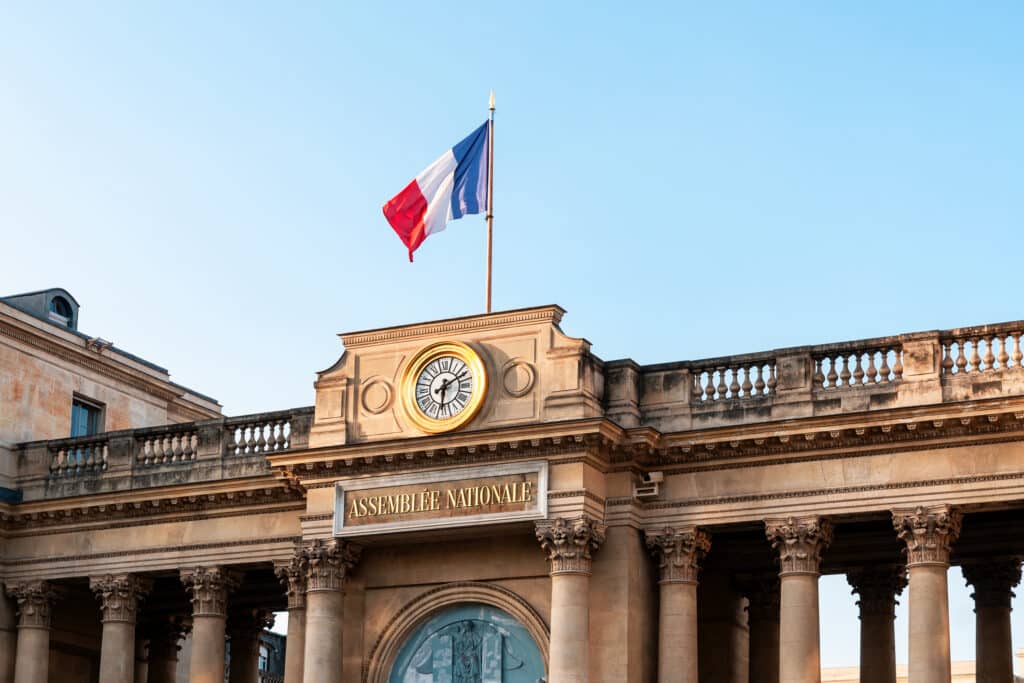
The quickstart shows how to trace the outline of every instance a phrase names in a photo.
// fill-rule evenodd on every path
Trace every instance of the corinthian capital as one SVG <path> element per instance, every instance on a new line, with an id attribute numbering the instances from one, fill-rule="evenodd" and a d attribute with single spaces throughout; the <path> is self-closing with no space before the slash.
<path id="1" fill-rule="evenodd" d="M 962 514 L 947 504 L 892 510 L 894 526 L 899 538 L 906 543 L 907 566 L 924 565 L 940 565 L 948 567 L 951 547 L 959 535 L 962 523 Z"/>
<path id="2" fill-rule="evenodd" d="M 882 566 L 848 572 L 847 578 L 853 592 L 859 596 L 858 603 L 861 620 L 866 616 L 885 616 L 895 619 L 896 598 L 907 585 L 906 571 L 904 566 Z"/>
<path id="3" fill-rule="evenodd" d="M 194 569 L 181 571 L 181 579 L 190 595 L 193 611 L 193 616 L 218 616 L 225 617 L 227 613 L 227 600 L 229 593 L 235 589 L 239 583 L 237 575 L 221 567 L 198 567 Z"/>
<path id="4" fill-rule="evenodd" d="M 571 520 L 560 518 L 536 521 L 536 536 L 548 557 L 551 575 L 568 573 L 581 574 L 591 574 L 592 555 L 605 540 L 606 526 L 598 523 L 585 515 Z"/>
<path id="5" fill-rule="evenodd" d="M 832 526 L 825 518 L 813 517 L 793 517 L 765 521 L 767 538 L 778 555 L 780 567 L 779 576 L 789 574 L 818 574 L 822 552 L 830 545 L 833 535 Z"/>
<path id="6" fill-rule="evenodd" d="M 296 552 L 290 563 L 275 568 L 275 574 L 284 586 L 286 591 L 288 610 L 300 610 L 305 608 L 305 595 L 307 582 L 308 560 L 304 549 L 299 548 Z"/>
<path id="7" fill-rule="evenodd" d="M 1021 561 L 1015 558 L 996 558 L 991 560 L 965 562 L 961 567 L 966 583 L 974 587 L 975 610 L 989 607 L 1010 609 L 1012 599 L 1015 595 L 1012 590 L 1021 581 Z"/>
<path id="8" fill-rule="evenodd" d="M 107 622 L 118 622 L 135 623 L 138 604 L 152 588 L 152 581 L 132 574 L 96 576 L 90 579 L 90 587 L 101 602 L 102 621 Z"/>
<path id="9" fill-rule="evenodd" d="M 347 577 L 360 558 L 361 546 L 339 539 L 321 540 L 317 539 L 308 543 L 304 550 L 306 569 L 307 592 L 322 591 L 339 591 L 343 589 Z"/>
<path id="10" fill-rule="evenodd" d="M 697 583 L 701 562 L 711 546 L 710 535 L 696 528 L 682 530 L 666 527 L 662 530 L 645 532 L 646 546 L 656 555 L 659 561 L 661 583 Z"/>
<path id="11" fill-rule="evenodd" d="M 37 580 L 12 583 L 7 583 L 7 592 L 17 601 L 19 619 L 18 628 L 37 628 L 48 629 L 50 626 L 52 606 L 57 597 L 57 593 L 47 581 Z"/>

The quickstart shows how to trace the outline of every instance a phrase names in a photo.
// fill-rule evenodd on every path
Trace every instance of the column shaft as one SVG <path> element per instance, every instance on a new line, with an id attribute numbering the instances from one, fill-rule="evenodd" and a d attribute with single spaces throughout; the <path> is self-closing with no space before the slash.
<path id="1" fill-rule="evenodd" d="M 305 648 L 306 618 L 306 610 L 294 608 L 288 611 L 287 645 L 285 656 L 285 683 L 303 683 L 303 672 Z"/>
<path id="2" fill-rule="evenodd" d="M 189 683 L 223 683 L 225 676 L 225 639 L 226 617 L 217 615 L 194 615 L 193 620 L 191 660 L 189 664 Z"/>
<path id="3" fill-rule="evenodd" d="M 148 677 L 148 643 L 136 634 L 135 642 L 136 642 L 135 668 L 134 683 L 147 683 Z"/>
<path id="4" fill-rule="evenodd" d="M 100 662 L 100 680 L 106 683 L 135 683 L 135 623 L 107 621 L 103 623 Z"/>
<path id="5" fill-rule="evenodd" d="M 895 632 L 894 619 L 885 615 L 874 614 L 861 616 L 860 635 L 860 657 L 861 683 L 896 683 Z"/>
<path id="6" fill-rule="evenodd" d="M 329 541 L 313 541 L 303 551 L 308 563 L 305 624 L 306 634 L 304 645 L 304 668 L 303 683 L 341 683 L 343 679 L 343 602 L 346 577 L 359 559 L 360 547 L 333 538 Z"/>
<path id="7" fill-rule="evenodd" d="M 147 683 L 176 683 L 178 663 L 179 642 L 186 631 L 185 618 L 178 616 L 172 616 L 156 620 L 150 624 L 146 630 L 148 638 L 148 646 Z"/>
<path id="8" fill-rule="evenodd" d="M 780 624 L 778 620 L 754 619 L 752 615 L 749 624 L 749 682 L 754 683 L 778 683 L 780 670 Z"/>
<path id="9" fill-rule="evenodd" d="M 658 683 L 698 683 L 697 583 L 672 582 L 660 584 Z"/>
<path id="10" fill-rule="evenodd" d="M 274 619 L 272 613 L 257 609 L 247 609 L 247 610 L 232 612 L 229 622 L 230 644 L 230 658 L 229 683 L 258 683 L 259 675 L 258 668 L 260 636 L 264 628 L 272 627 Z"/>
<path id="11" fill-rule="evenodd" d="M 826 520 L 815 517 L 790 518 L 765 522 L 767 534 L 779 556 L 780 568 L 780 642 L 779 683 L 821 683 L 818 583 L 821 552 L 831 543 L 832 527 Z"/>
<path id="12" fill-rule="evenodd" d="M 908 683 L 951 683 L 951 673 L 947 575 L 949 564 L 950 547 L 959 534 L 962 519 L 960 513 L 945 505 L 932 505 L 893 511 L 894 526 L 900 538 L 906 543 L 909 580 L 909 640 Z"/>
<path id="13" fill-rule="evenodd" d="M 13 601 L 0 591 L 0 683 L 12 683 L 14 679 L 15 657 L 17 642 L 17 611 Z"/>
<path id="14" fill-rule="evenodd" d="M 1014 656 L 1012 646 L 1011 623 L 1012 590 L 1021 580 L 1021 562 L 1015 558 L 996 558 L 983 561 L 965 562 L 961 568 L 967 583 L 973 586 L 976 618 L 976 683 L 996 683 L 1013 680 L 1013 670 Z"/>
<path id="15" fill-rule="evenodd" d="M 153 659 L 149 662 L 147 683 L 176 683 L 178 662 L 177 658 L 168 658 Z"/>
<path id="16" fill-rule="evenodd" d="M 14 683 L 38 683 L 48 681 L 51 608 L 56 595 L 48 583 L 44 581 L 33 581 L 8 586 L 8 592 L 17 600 L 18 610 L 18 626 L 15 661 Z"/>

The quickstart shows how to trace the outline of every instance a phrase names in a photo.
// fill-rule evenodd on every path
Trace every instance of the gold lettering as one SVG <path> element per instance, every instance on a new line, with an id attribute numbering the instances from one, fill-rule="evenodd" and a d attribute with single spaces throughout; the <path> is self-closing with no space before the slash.
<path id="1" fill-rule="evenodd" d="M 455 492 L 451 489 L 446 489 L 447 506 L 446 504 L 447 509 L 458 507 L 456 500 Z"/>
<path id="2" fill-rule="evenodd" d="M 440 509 L 439 500 L 441 492 L 438 490 L 431 490 L 430 493 L 430 510 L 436 510 Z"/>
<path id="3" fill-rule="evenodd" d="M 461 487 L 458 491 L 458 503 L 457 507 L 466 507 L 467 505 L 466 489 Z"/>
<path id="4" fill-rule="evenodd" d="M 476 487 L 478 498 L 478 505 L 481 506 L 489 505 L 491 501 L 491 489 L 485 486 L 483 487 Z"/>
<path id="5" fill-rule="evenodd" d="M 522 489 L 521 502 L 533 502 L 532 486 L 532 482 L 524 481 L 522 484 Z"/>

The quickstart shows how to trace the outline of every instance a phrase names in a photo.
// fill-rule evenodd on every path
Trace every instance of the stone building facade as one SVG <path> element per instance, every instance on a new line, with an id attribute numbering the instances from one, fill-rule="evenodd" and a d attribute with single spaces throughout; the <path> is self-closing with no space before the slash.
<path id="1" fill-rule="evenodd" d="M 13 483 L 23 499 L 0 504 L 4 585 L 11 599 L 0 611 L 0 681 L 173 681 L 183 667 L 195 683 L 220 683 L 225 677 L 225 641 L 233 652 L 228 681 L 257 681 L 258 634 L 272 611 L 289 611 L 285 681 L 403 683 L 411 681 L 797 683 L 820 682 L 818 577 L 844 573 L 858 594 L 861 617 L 861 681 L 896 682 L 894 600 L 909 600 L 910 683 L 951 682 L 947 570 L 958 564 L 975 592 L 978 624 L 978 681 L 1013 681 L 1009 620 L 1012 592 L 1020 577 L 1024 488 L 1024 321 L 649 366 L 597 359 L 587 341 L 561 331 L 562 309 L 546 306 L 341 335 L 342 357 L 317 377 L 314 407 L 234 418 L 216 418 L 16 444 Z M 178 660 L 178 643 L 190 632 L 189 657 Z"/>

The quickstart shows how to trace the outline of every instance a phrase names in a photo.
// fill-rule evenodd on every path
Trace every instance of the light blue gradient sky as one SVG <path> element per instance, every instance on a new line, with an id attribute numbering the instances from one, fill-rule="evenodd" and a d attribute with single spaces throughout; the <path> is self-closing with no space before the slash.
<path id="1" fill-rule="evenodd" d="M 481 312 L 484 269 L 484 221 L 470 217 L 427 241 L 413 266 L 380 214 L 380 204 L 483 119 L 488 89 L 497 91 L 495 300 L 498 309 L 556 302 L 567 308 L 566 332 L 589 338 L 600 357 L 659 362 L 1020 318 L 1024 168 L 1024 5 L 1005 1 L 980 5 L 863 3 L 811 8 L 807 3 L 465 3 L 290 3 L 239 3 L 5 3 L 0 9 L 0 294 L 64 285 L 82 302 L 81 327 L 171 369 L 176 380 L 220 398 L 231 415 L 312 403 L 312 376 L 340 354 L 337 332 Z M 826 666 L 857 663 L 855 608 L 843 581 L 823 579 L 823 658 Z M 973 658 L 973 615 L 957 569 L 951 572 L 955 659 Z M 905 661 L 905 611 L 896 629 Z M 1024 645 L 1024 621 L 1015 618 L 1016 645 Z"/>

